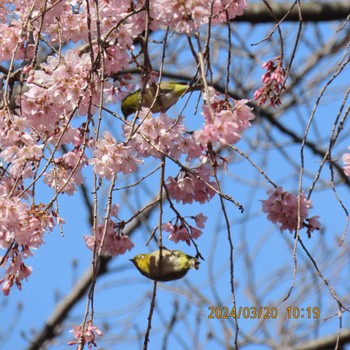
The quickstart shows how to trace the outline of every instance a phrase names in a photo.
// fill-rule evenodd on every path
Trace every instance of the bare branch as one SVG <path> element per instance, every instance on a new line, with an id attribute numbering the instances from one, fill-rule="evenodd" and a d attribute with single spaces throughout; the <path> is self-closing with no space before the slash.
<path id="1" fill-rule="evenodd" d="M 303 21 L 308 22 L 317 22 L 328 21 L 345 20 L 350 13 L 350 3 L 347 1 L 331 1 L 327 2 L 322 2 L 303 3 L 301 8 Z M 273 18 L 270 12 L 263 3 L 250 3 L 244 14 L 233 19 L 234 22 L 248 22 L 252 24 L 257 23 L 275 22 L 274 16 Z M 270 5 L 276 18 L 281 20 L 291 8 L 291 4 L 283 2 L 285 3 L 271 3 Z M 295 6 L 284 20 L 290 22 L 299 22 L 300 18 L 299 17 L 298 8 Z"/>

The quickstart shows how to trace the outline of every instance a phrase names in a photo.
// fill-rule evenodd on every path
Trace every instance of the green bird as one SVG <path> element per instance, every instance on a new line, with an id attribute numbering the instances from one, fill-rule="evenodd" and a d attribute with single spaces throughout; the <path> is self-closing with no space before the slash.
<path id="1" fill-rule="evenodd" d="M 151 110 L 152 113 L 164 112 L 173 105 L 184 95 L 189 92 L 202 89 L 203 85 L 197 85 L 191 86 L 184 82 L 161 82 L 159 88 L 159 92 L 156 100 Z M 124 98 L 121 105 L 121 109 L 125 119 L 130 115 L 137 112 L 139 109 L 139 103 L 140 99 L 141 89 L 139 89 L 132 93 L 131 93 Z M 145 91 L 142 102 L 142 107 L 149 108 L 151 107 L 155 98 L 157 91 L 157 84 L 153 83 L 148 86 Z"/>
<path id="2" fill-rule="evenodd" d="M 137 255 L 132 259 L 130 259 L 135 265 L 141 274 L 150 279 L 164 282 L 165 281 L 170 281 L 179 279 L 185 276 L 190 268 L 198 269 L 200 263 L 198 259 L 178 250 L 169 250 L 165 248 L 161 248 L 161 260 L 160 257 L 160 249 L 149 254 L 141 254 Z"/>

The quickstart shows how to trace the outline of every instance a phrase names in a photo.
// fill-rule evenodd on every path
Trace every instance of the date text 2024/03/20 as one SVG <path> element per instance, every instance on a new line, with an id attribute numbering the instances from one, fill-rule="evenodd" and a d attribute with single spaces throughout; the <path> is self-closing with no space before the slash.
<path id="1" fill-rule="evenodd" d="M 238 319 L 242 318 L 247 319 L 275 319 L 281 316 L 281 311 L 279 311 L 277 307 L 235 307 L 229 308 L 225 306 L 221 307 L 217 306 L 209 306 L 208 309 L 210 312 L 207 319 L 223 319 L 234 318 Z M 320 316 L 320 308 L 316 307 L 294 307 L 288 306 L 283 311 L 284 315 L 289 319 L 297 319 L 301 318 L 314 319 L 318 319 Z"/>

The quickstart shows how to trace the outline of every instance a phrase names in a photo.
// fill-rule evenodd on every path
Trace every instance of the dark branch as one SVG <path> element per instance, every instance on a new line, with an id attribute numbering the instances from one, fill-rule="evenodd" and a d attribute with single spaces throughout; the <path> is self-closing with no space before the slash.
<path id="1" fill-rule="evenodd" d="M 337 335 L 331 335 L 320 338 L 308 341 L 306 341 L 303 343 L 299 345 L 295 345 L 294 347 L 288 348 L 285 350 L 327 350 L 334 349 L 334 347 L 337 341 Z M 350 330 L 348 329 L 347 329 L 342 331 L 340 335 L 338 347 L 337 349 L 341 350 L 345 344 L 349 343 L 350 341 Z"/>
<path id="2" fill-rule="evenodd" d="M 302 19 L 306 22 L 315 22 L 330 21 L 345 20 L 350 14 L 350 1 L 330 1 L 319 3 L 315 2 L 311 3 L 302 3 L 301 8 Z M 244 14 L 233 19 L 233 21 L 243 22 L 258 23 L 274 22 L 275 20 L 266 6 L 262 3 L 248 3 L 248 7 Z M 291 7 L 291 3 L 271 3 L 270 5 L 275 16 L 278 20 L 282 19 Z M 294 6 L 294 8 L 284 21 L 299 22 L 298 6 Z"/>

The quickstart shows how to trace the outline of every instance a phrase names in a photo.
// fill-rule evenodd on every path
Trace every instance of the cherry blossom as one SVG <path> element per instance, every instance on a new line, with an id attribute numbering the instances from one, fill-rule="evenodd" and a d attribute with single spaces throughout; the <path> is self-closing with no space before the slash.
<path id="1" fill-rule="evenodd" d="M 236 17 L 236 16 L 240 16 L 243 15 L 244 11 L 247 7 L 247 0 L 240 0 L 236 1 L 226 0 L 214 0 L 213 7 L 213 23 L 224 23 Z"/>
<path id="2" fill-rule="evenodd" d="M 79 186 L 84 182 L 82 176 L 81 171 L 86 162 L 85 158 L 77 148 L 75 151 L 65 153 L 62 157 L 54 160 L 54 165 L 51 170 L 44 174 L 44 183 L 58 191 L 72 195 L 76 192 L 78 186 Z"/>
<path id="3" fill-rule="evenodd" d="M 183 218 L 176 218 L 174 225 L 171 221 L 163 224 L 162 229 L 170 233 L 168 239 L 176 243 L 181 241 L 185 241 L 189 246 L 191 243 L 191 239 L 198 239 L 202 234 L 202 230 L 205 226 L 204 225 L 205 220 L 208 218 L 201 213 L 197 215 L 192 217 L 195 221 L 197 228 L 193 226 L 188 224 Z"/>
<path id="4" fill-rule="evenodd" d="M 184 153 L 189 161 L 189 159 L 197 158 L 202 154 L 202 150 L 199 145 L 195 143 L 192 135 L 186 134 L 186 129 L 183 123 L 184 119 L 182 116 L 176 119 L 170 118 L 166 113 L 162 113 L 155 119 L 150 112 L 146 117 L 147 109 L 143 109 L 139 115 L 139 119 L 144 119 L 138 130 L 138 133 L 134 135 L 129 144 L 132 148 L 136 150 L 140 157 L 148 157 L 152 156 L 156 158 L 161 158 L 163 152 L 178 160 Z M 130 126 L 126 125 L 124 127 L 124 138 L 130 133 Z"/>
<path id="5" fill-rule="evenodd" d="M 207 216 L 206 216 L 201 213 L 194 216 L 194 218 L 195 222 L 198 228 L 204 228 L 205 226 L 204 224 L 207 220 Z"/>
<path id="6" fill-rule="evenodd" d="M 214 196 L 215 192 L 212 188 L 207 185 L 207 183 L 215 188 L 215 184 L 210 178 L 211 173 L 209 164 L 205 164 L 195 169 L 192 169 L 193 173 L 187 173 L 183 171 L 175 178 L 170 176 L 167 180 L 166 185 L 170 195 L 174 199 L 178 202 L 187 203 L 191 203 L 194 201 L 204 204 L 203 203 L 207 202 Z M 193 175 L 196 174 L 197 176 Z"/>
<path id="7" fill-rule="evenodd" d="M 34 46 L 32 43 L 28 43 L 26 34 L 23 30 L 21 23 L 15 20 L 11 20 L 11 25 L 0 23 L 0 60 L 5 61 L 10 60 L 13 56 L 17 59 L 24 59 L 24 57 L 29 58 L 33 56 L 34 50 Z"/>
<path id="8" fill-rule="evenodd" d="M 7 193 L 4 196 L 0 196 L 0 214 L 2 218 L 0 226 L 0 248 L 8 249 L 12 247 L 4 257 L 0 259 L 2 261 L 2 265 L 5 269 L 6 275 L 0 282 L 0 284 L 5 282 L 2 287 L 4 295 L 8 295 L 11 287 L 15 284 L 21 290 L 21 280 L 25 279 L 32 273 L 32 268 L 24 264 L 23 260 L 33 255 L 33 251 L 41 246 L 44 242 L 44 233 L 52 231 L 55 226 L 56 222 L 62 222 L 55 212 L 47 210 L 43 204 L 34 206 L 30 206 L 18 197 L 8 198 Z"/>
<path id="9" fill-rule="evenodd" d="M 320 230 L 321 229 L 321 225 L 318 219 L 320 217 L 318 216 L 314 216 L 310 218 L 308 218 L 306 219 L 306 223 L 303 225 L 307 227 L 307 234 L 310 239 L 311 237 L 311 233 L 316 230 Z"/>
<path id="10" fill-rule="evenodd" d="M 17 247 L 11 250 L 10 256 L 6 257 L 5 261 L 8 262 L 8 266 L 5 270 L 7 274 L 5 277 L 0 280 L 0 286 L 2 283 L 2 289 L 4 296 L 8 296 L 10 292 L 12 286 L 15 284 L 20 291 L 22 288 L 21 280 L 28 278 L 32 272 L 32 267 L 24 265 L 22 258 L 22 254 L 19 251 Z M 1 261 L 1 256 L 0 259 Z"/>
<path id="11" fill-rule="evenodd" d="M 89 349 L 93 349 L 91 348 L 98 346 L 95 342 L 96 335 L 101 336 L 103 336 L 103 332 L 94 325 L 93 325 L 92 321 L 90 321 L 85 325 L 84 329 L 81 325 L 79 326 L 74 326 L 72 330 L 70 332 L 74 334 L 75 341 L 71 341 L 67 344 L 71 345 L 80 344 L 84 345 L 87 344 Z"/>
<path id="12" fill-rule="evenodd" d="M 105 227 L 104 223 L 99 224 L 96 230 L 95 235 L 84 236 L 85 243 L 89 249 L 94 250 L 95 243 L 98 251 L 100 249 L 102 242 L 104 238 L 102 250 L 102 254 L 113 256 L 119 255 L 131 250 L 134 246 L 134 245 L 128 236 L 118 230 L 118 225 L 114 221 L 109 219 L 106 226 L 106 231 L 104 236 Z"/>
<path id="13" fill-rule="evenodd" d="M 158 21 L 159 23 L 167 26 L 174 27 L 175 31 L 189 34 L 195 30 L 198 30 L 201 25 L 206 24 L 211 20 L 212 24 L 226 22 L 234 17 L 242 15 L 247 5 L 247 0 L 242 0 L 234 1 L 226 0 L 204 1 L 200 0 L 186 1 L 176 0 L 172 1 L 160 0 L 154 0 L 151 7 L 152 17 Z"/>
<path id="14" fill-rule="evenodd" d="M 251 111 L 253 109 L 245 105 L 250 101 L 244 100 L 235 101 L 235 106 L 233 107 L 227 102 L 219 99 L 212 95 L 213 96 L 209 96 L 210 100 L 210 105 L 203 105 L 203 110 L 202 114 L 205 119 L 204 127 L 194 133 L 194 138 L 198 143 L 204 147 L 206 147 L 208 143 L 215 145 L 219 142 L 221 145 L 234 144 L 240 140 L 242 132 L 251 125 L 249 121 L 255 118 Z"/>
<path id="15" fill-rule="evenodd" d="M 135 154 L 135 150 L 132 145 L 126 145 L 123 143 L 118 143 L 107 130 L 105 131 L 102 138 L 94 143 L 93 157 L 88 163 L 94 167 L 94 172 L 100 176 L 110 180 L 113 174 L 121 173 L 126 174 L 135 172 L 139 165 L 143 163 L 143 160 L 136 157 Z"/>
<path id="16" fill-rule="evenodd" d="M 281 105 L 281 101 L 279 97 L 282 91 L 283 86 L 285 78 L 285 73 L 281 62 L 279 57 L 276 58 L 268 61 L 263 64 L 262 67 L 267 69 L 267 71 L 262 77 L 263 86 L 256 91 L 254 95 L 254 100 L 259 100 L 257 105 L 262 105 L 269 99 L 271 107 L 273 107 Z"/>
<path id="17" fill-rule="evenodd" d="M 308 213 L 312 206 L 311 200 L 306 198 L 303 192 L 300 197 L 300 209 L 298 206 L 299 196 L 296 196 L 289 192 L 285 192 L 282 187 L 276 187 L 275 190 L 268 191 L 269 196 L 267 200 L 261 200 L 263 212 L 268 214 L 267 217 L 271 222 L 279 224 L 281 231 L 288 230 L 292 232 L 298 229 L 298 221 L 300 225 L 299 228 L 308 227 L 308 236 L 310 237 L 312 231 L 320 229 L 320 224 L 318 220 L 318 215 L 308 219 Z M 297 220 L 299 216 L 300 220 Z"/>
<path id="18" fill-rule="evenodd" d="M 163 229 L 166 231 L 170 232 L 168 239 L 176 243 L 180 241 L 185 241 L 189 246 L 190 244 L 190 237 L 191 237 L 190 233 L 188 229 L 185 225 L 179 225 L 181 226 L 174 225 L 174 226 L 169 223 L 165 223 L 167 224 L 163 224 Z"/>

